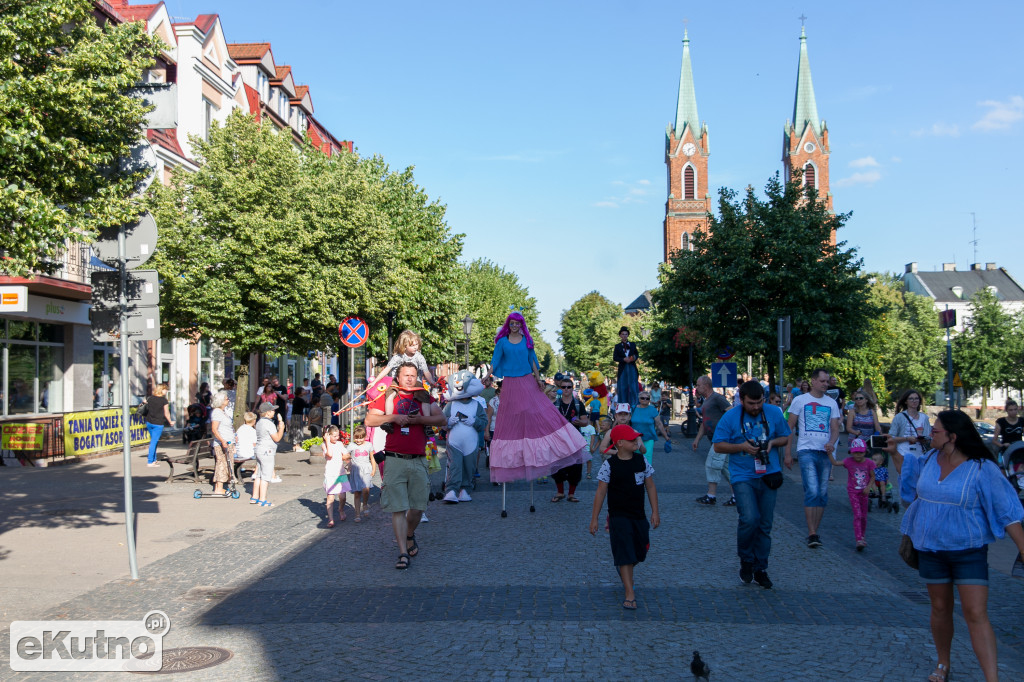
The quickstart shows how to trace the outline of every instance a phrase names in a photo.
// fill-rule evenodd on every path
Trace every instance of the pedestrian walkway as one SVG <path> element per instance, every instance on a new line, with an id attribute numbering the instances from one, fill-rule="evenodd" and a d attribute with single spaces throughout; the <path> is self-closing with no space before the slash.
<path id="1" fill-rule="evenodd" d="M 191 513 L 201 505 L 207 518 L 228 517 L 220 533 L 209 533 L 144 565 L 137 583 L 121 577 L 55 605 L 19 607 L 0 627 L 17 618 L 137 619 L 150 610 L 161 609 L 172 619 L 164 647 L 222 646 L 234 655 L 221 665 L 183 675 L 187 679 L 285 679 L 339 676 L 348 679 L 636 679 L 685 678 L 692 651 L 699 650 L 717 680 L 924 680 L 934 665 L 924 585 L 896 556 L 898 516 L 872 513 L 868 521 L 868 551 L 855 553 L 844 472 L 838 470 L 822 529 L 823 549 L 807 549 L 798 473 L 790 472 L 780 492 L 769 569 L 775 589 L 740 584 L 735 549 L 736 509 L 698 506 L 693 500 L 705 491 L 703 459 L 676 435 L 674 452 L 653 457 L 663 525 L 651 533 L 651 554 L 636 570 L 637 611 L 621 609 L 621 584 L 612 563 L 606 533 L 587 533 L 596 480 L 584 480 L 578 492 L 582 503 L 550 502 L 554 485 L 534 485 L 536 513 L 531 513 L 528 483 L 509 485 L 506 518 L 501 518 L 501 489 L 486 482 L 486 469 L 470 503 L 428 505 L 429 522 L 417 529 L 420 552 L 406 572 L 393 569 L 397 553 L 389 518 L 374 505 L 370 522 L 326 528 L 319 468 L 296 459 L 286 465 L 305 486 L 291 500 L 234 524 L 235 515 L 250 512 L 242 501 L 206 500 L 174 509 Z M 1024 643 L 1019 625 L 1024 608 L 1024 585 L 993 570 L 990 603 L 1004 679 L 1024 679 Z M 958 615 L 952 663 L 959 679 L 978 678 L 965 624 Z M 61 559 L 70 571 L 89 564 L 78 551 Z M 8 631 L 0 636 L 0 655 L 8 656 Z M 56 675 L 32 674 L 24 679 L 58 679 Z M 22 679 L 6 667 L 0 678 Z M 165 484 L 136 487 L 145 494 Z"/>

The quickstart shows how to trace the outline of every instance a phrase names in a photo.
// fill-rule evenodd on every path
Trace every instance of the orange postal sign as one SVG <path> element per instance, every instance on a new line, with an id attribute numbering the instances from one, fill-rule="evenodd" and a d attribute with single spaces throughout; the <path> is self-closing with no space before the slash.
<path id="1" fill-rule="evenodd" d="M 30 451 L 43 449 L 45 430 L 45 424 L 25 423 L 10 423 L 2 425 L 2 448 L 8 450 Z"/>

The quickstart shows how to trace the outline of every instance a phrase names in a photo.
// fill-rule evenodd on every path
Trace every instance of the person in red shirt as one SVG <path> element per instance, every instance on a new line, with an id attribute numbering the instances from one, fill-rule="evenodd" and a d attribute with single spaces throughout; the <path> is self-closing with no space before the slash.
<path id="1" fill-rule="evenodd" d="M 404 363 L 398 367 L 397 386 L 378 397 L 368 408 L 365 425 L 369 427 L 381 426 L 388 432 L 383 453 L 388 460 L 384 469 L 381 508 L 392 513 L 392 523 L 400 553 L 395 568 L 403 570 L 408 568 L 419 550 L 414 534 L 426 507 L 430 490 L 425 452 L 427 440 L 426 426 L 444 426 L 446 419 L 427 392 L 417 387 L 418 370 L 413 363 Z"/>

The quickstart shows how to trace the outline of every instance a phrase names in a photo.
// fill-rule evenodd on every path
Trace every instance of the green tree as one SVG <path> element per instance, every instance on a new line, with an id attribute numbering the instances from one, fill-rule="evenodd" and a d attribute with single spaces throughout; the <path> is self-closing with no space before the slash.
<path id="1" fill-rule="evenodd" d="M 1005 371 L 1005 383 L 1007 387 L 1014 389 L 1018 392 L 1018 402 L 1024 402 L 1024 309 L 1014 316 L 1013 325 L 1007 332 L 1006 349 L 1007 365 Z"/>
<path id="2" fill-rule="evenodd" d="M 849 393 L 864 385 L 865 379 L 870 379 L 884 413 L 896 397 L 893 393 L 914 387 L 927 394 L 937 388 L 944 375 L 944 345 L 931 300 L 905 291 L 903 281 L 891 274 L 870 273 L 866 300 L 881 311 L 866 322 L 866 335 L 861 343 L 838 354 L 826 353 L 808 358 L 793 368 L 795 376 L 805 376 L 815 367 L 825 367 L 838 376 Z"/>
<path id="3" fill-rule="evenodd" d="M 541 339 L 537 324 L 537 303 L 528 290 L 519 280 L 517 275 L 486 259 L 477 259 L 463 267 L 462 287 L 461 296 L 465 310 L 474 321 L 470 344 L 470 360 L 473 365 L 491 361 L 494 349 L 494 339 L 497 330 L 504 322 L 512 305 L 522 310 L 531 332 L 539 362 L 543 365 Z M 543 345 L 549 353 L 551 348 L 545 342 Z"/>
<path id="4" fill-rule="evenodd" d="M 594 290 L 576 301 L 562 314 L 559 339 L 566 362 L 570 369 L 580 372 L 598 369 L 607 375 L 613 364 L 614 345 L 618 342 L 618 330 L 626 322 L 624 312 L 621 306 L 611 301 Z"/>
<path id="5" fill-rule="evenodd" d="M 98 27 L 90 0 L 7 0 L 0 4 L 0 147 L 0 248 L 4 255 L 3 270 L 12 275 L 51 271 L 66 241 L 90 241 L 98 229 L 134 220 L 140 210 L 131 198 L 140 176 L 119 164 L 142 135 L 147 105 L 127 94 L 160 53 L 160 42 L 146 33 L 142 22 Z"/>
<path id="6" fill-rule="evenodd" d="M 983 413 L 987 406 L 988 393 L 991 386 L 1004 384 L 1006 373 L 1010 365 L 1006 332 L 1013 327 L 1013 318 L 1004 310 L 994 293 L 987 289 L 980 289 L 971 297 L 969 318 L 964 325 L 964 331 L 955 338 L 953 344 L 954 366 L 959 370 L 965 389 L 981 391 Z"/>
<path id="7" fill-rule="evenodd" d="M 668 264 L 663 265 L 660 275 L 661 286 L 651 294 L 664 329 L 657 336 L 663 341 L 683 327 L 696 336 L 701 358 L 710 358 L 718 349 L 730 347 L 739 355 L 764 355 L 774 380 L 777 317 L 789 315 L 792 321 L 792 357 L 797 361 L 827 352 L 837 354 L 857 345 L 866 337 L 868 322 L 879 311 L 867 301 L 867 278 L 857 273 L 861 263 L 853 249 L 847 249 L 844 242 L 831 243 L 835 232 L 842 228 L 849 215 L 830 213 L 813 190 L 805 194 L 798 178 L 784 187 L 776 174 L 765 186 L 766 199 L 761 201 L 750 187 L 741 201 L 736 200 L 736 192 L 721 190 L 718 217 L 710 216 L 709 230 L 694 233 L 693 249 L 676 251 Z"/>

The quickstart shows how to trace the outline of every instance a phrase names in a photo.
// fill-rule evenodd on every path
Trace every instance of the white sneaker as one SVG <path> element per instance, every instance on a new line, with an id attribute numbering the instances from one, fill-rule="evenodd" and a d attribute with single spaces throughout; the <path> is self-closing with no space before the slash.
<path id="1" fill-rule="evenodd" d="M 447 503 L 457 504 L 461 500 L 454 490 L 450 490 L 444 495 L 443 501 Z"/>
<path id="2" fill-rule="evenodd" d="M 282 481 L 282 479 L 280 477 L 276 476 L 272 478 L 270 482 L 273 483 L 281 483 Z"/>
<path id="3" fill-rule="evenodd" d="M 464 489 L 459 492 L 458 498 L 458 502 L 469 502 L 473 500 L 468 493 Z"/>
<path id="4" fill-rule="evenodd" d="M 429 520 L 425 512 L 423 512 L 421 518 L 421 523 L 429 522 Z"/>

